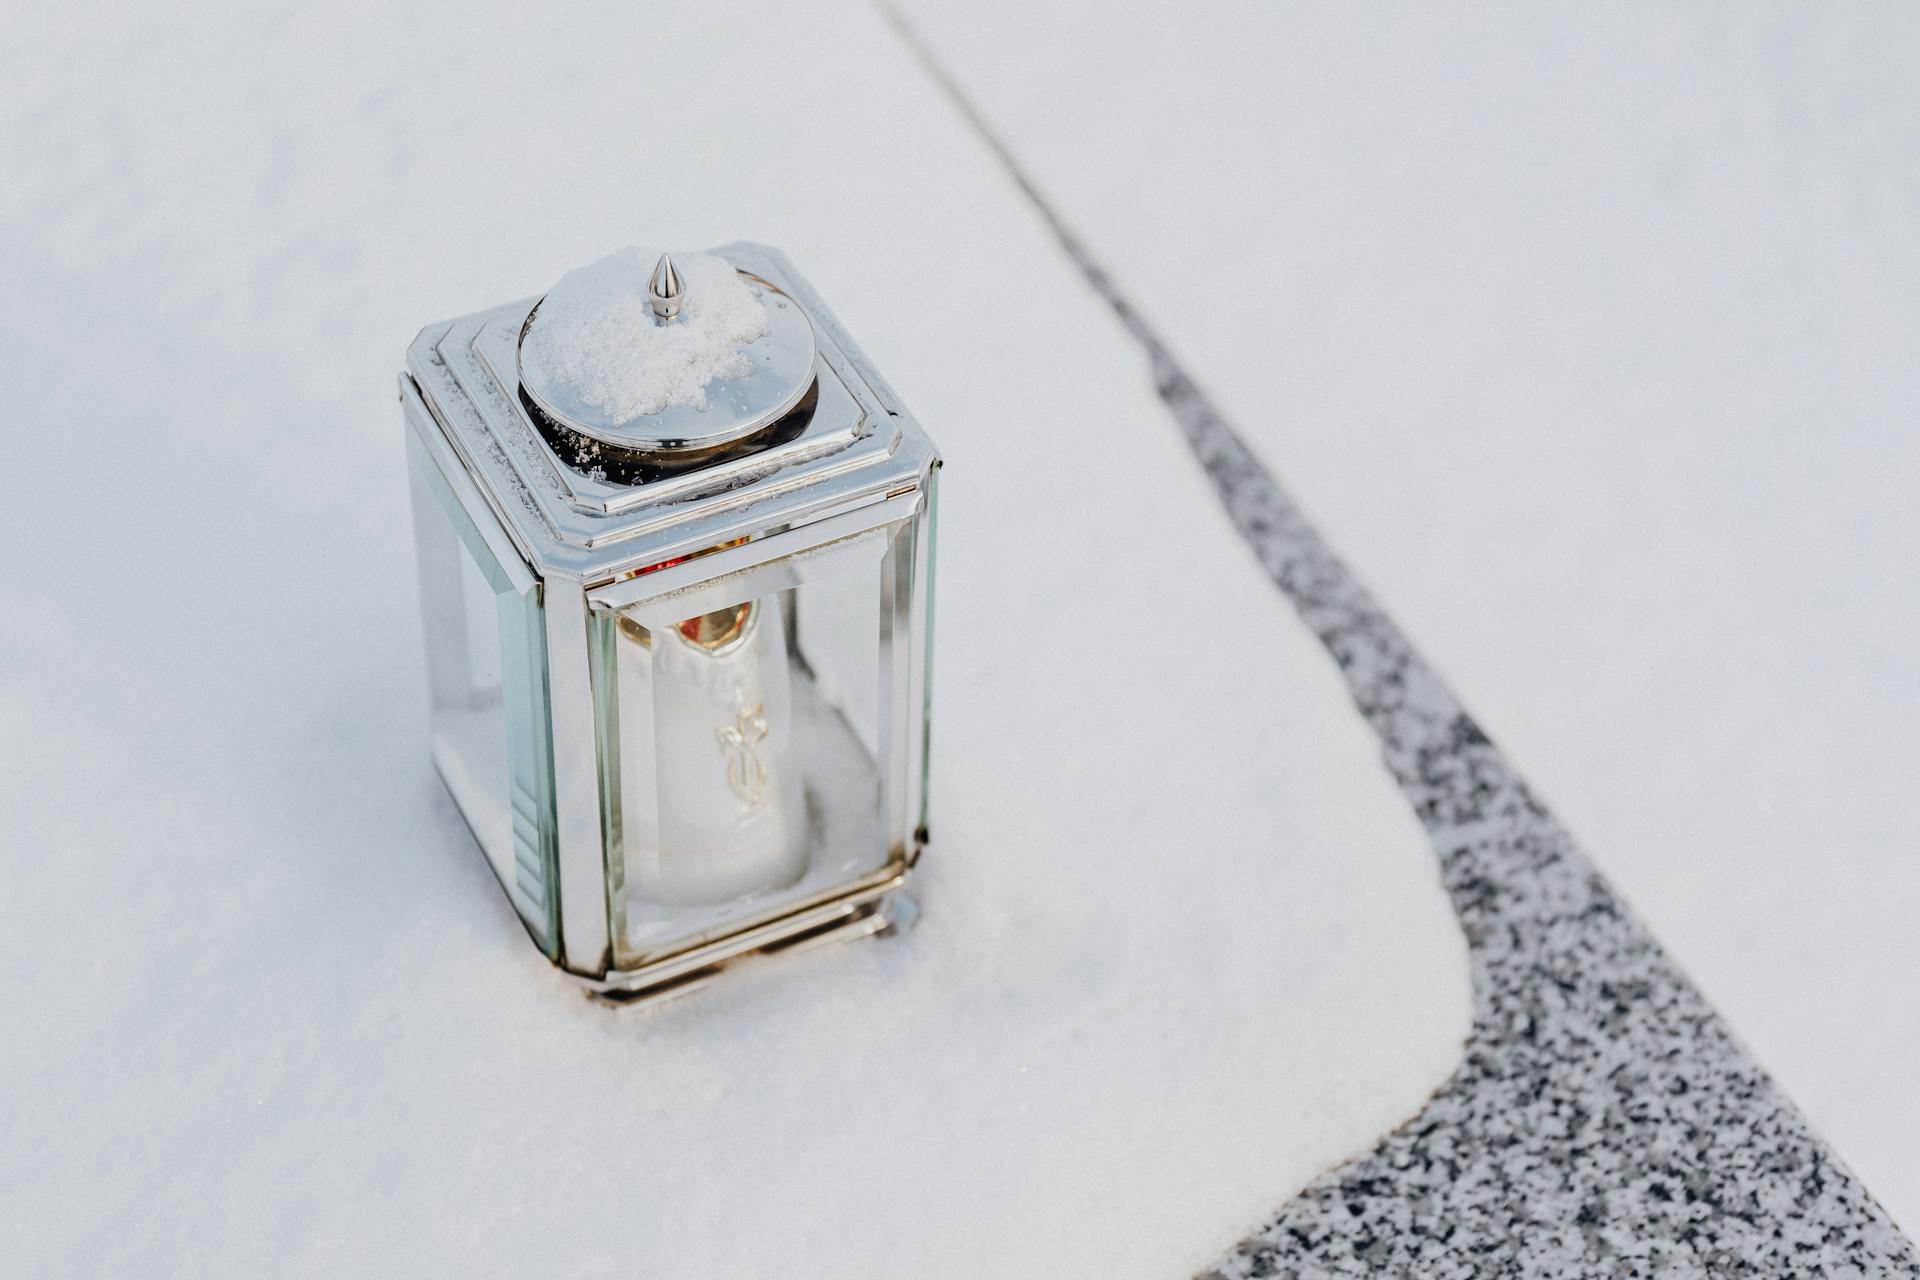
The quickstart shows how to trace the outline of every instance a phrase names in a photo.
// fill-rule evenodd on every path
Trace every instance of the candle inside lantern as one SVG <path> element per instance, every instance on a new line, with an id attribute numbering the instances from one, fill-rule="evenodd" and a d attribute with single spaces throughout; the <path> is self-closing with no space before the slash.
<path id="1" fill-rule="evenodd" d="M 658 819 L 652 840 L 630 831 L 626 868 L 629 889 L 655 904 L 717 903 L 794 883 L 806 870 L 806 815 L 800 765 L 794 754 L 793 690 L 781 600 L 773 595 L 702 614 L 656 632 L 623 617 L 618 630 L 621 644 L 647 650 L 652 662 L 652 771 L 641 752 L 626 753 L 623 786 L 630 795 L 656 789 Z"/>

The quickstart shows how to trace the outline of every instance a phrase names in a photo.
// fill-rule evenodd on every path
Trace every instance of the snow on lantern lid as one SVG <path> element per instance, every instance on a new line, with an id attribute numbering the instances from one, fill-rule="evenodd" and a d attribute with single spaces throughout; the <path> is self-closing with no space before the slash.
<path id="1" fill-rule="evenodd" d="M 560 426 L 616 449 L 663 458 L 690 458 L 750 439 L 772 427 L 801 404 L 814 380 L 815 337 L 802 308 L 771 283 L 738 270 L 723 258 L 705 253 L 659 254 L 628 248 L 564 275 L 534 307 L 518 336 L 518 368 L 521 385 L 535 406 Z"/>

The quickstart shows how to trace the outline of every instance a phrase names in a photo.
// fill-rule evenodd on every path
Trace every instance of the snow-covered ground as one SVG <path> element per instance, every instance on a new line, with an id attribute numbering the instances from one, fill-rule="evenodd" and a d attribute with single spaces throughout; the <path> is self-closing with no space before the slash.
<path id="1" fill-rule="evenodd" d="M 45 6 L 3 20 L 0 365 L 9 387 L 0 666 L 0 1255 L 20 1274 L 1178 1275 L 1204 1265 L 1310 1176 L 1412 1113 L 1455 1064 L 1469 1009 L 1463 949 L 1426 846 L 1330 664 L 1239 543 L 1154 399 L 1138 357 L 874 10 L 409 9 L 345 4 L 123 14 Z M 744 235 L 786 246 L 944 445 L 934 813 L 920 928 L 908 939 L 821 950 L 656 1011 L 618 1012 L 587 1002 L 530 949 L 428 767 L 395 371 L 416 326 L 539 290 L 566 270 L 635 239 L 699 247 Z"/>
<path id="2" fill-rule="evenodd" d="M 1910 6 L 1684 5 L 1283 6 L 1202 0 L 1145 12 L 1076 0 L 909 0 L 910 19 L 1126 291 L 1152 299 L 1155 325 L 1810 1118 L 1909 1231 L 1920 1230 L 1920 927 L 1920 574 L 1920 235 L 1920 12 Z"/>
<path id="3" fill-rule="evenodd" d="M 778 14 L 718 8 L 238 6 L 146 16 L 46 4 L 0 16 L 0 251 L 9 487 L 0 527 L 0 902 L 0 1253 L 52 1273 L 686 1271 L 870 1274 L 912 1252 L 914 1273 L 1173 1275 L 1203 1264 L 1306 1178 L 1407 1115 L 1452 1066 L 1467 1012 L 1461 945 L 1425 846 L 1325 660 L 1223 523 L 1125 342 L 877 11 L 852 3 Z M 1920 1115 L 1906 1065 L 1920 1058 L 1920 734 L 1916 528 L 1920 21 L 1907 7 L 1253 7 L 1203 0 L 1151 13 L 1059 0 L 910 0 L 906 12 L 1090 244 L 1757 1053 L 1909 1230 L 1920 1220 Z M 630 240 L 702 246 L 745 236 L 781 243 L 823 291 L 945 448 L 935 800 L 924 922 L 910 940 L 821 951 L 637 1018 L 587 1005 L 529 950 L 428 768 L 394 373 L 417 325 L 531 292 Z"/>

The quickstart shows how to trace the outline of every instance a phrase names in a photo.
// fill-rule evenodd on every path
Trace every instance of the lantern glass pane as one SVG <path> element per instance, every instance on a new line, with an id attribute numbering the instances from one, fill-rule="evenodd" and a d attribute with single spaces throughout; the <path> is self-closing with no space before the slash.
<path id="1" fill-rule="evenodd" d="M 669 594 L 593 612 L 593 682 L 615 963 L 628 969 L 886 877 L 906 856 L 902 798 L 890 794 L 891 756 L 905 732 L 908 649 L 896 598 L 910 580 L 914 522 L 901 521 Z"/>
<path id="2" fill-rule="evenodd" d="M 538 942 L 551 954 L 554 949 L 555 826 L 544 627 L 537 587 L 522 566 L 505 562 L 455 497 L 435 463 L 409 432 L 409 463 L 427 660 L 433 761 L 490 863 Z"/>

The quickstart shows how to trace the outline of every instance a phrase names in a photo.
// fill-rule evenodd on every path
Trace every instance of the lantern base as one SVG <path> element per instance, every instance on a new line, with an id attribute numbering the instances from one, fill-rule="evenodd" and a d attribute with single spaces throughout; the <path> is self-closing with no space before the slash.
<path id="1" fill-rule="evenodd" d="M 609 975 L 606 979 L 583 978 L 593 998 L 623 1006 L 657 1003 L 702 987 L 719 976 L 762 957 L 795 953 L 830 942 L 850 940 L 886 933 L 903 934 L 911 929 L 919 911 L 913 899 L 899 886 L 903 877 L 895 877 L 879 890 L 880 896 L 838 901 L 768 923 L 752 931 L 752 936 L 729 938 L 685 956 L 672 957 L 643 968 Z"/>

